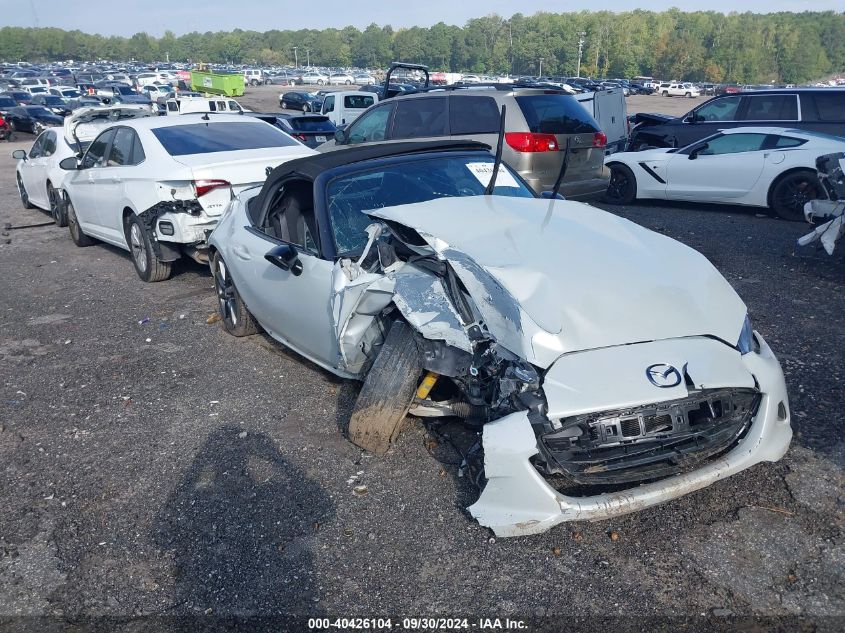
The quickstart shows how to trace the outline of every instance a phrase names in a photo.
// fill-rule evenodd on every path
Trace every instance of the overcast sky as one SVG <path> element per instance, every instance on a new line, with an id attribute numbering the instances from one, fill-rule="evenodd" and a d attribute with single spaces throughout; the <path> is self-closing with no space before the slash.
<path id="1" fill-rule="evenodd" d="M 96 0 L 0 0 L 0 24 L 14 26 L 50 26 L 109 35 L 128 35 L 142 30 L 159 37 L 167 28 L 178 35 L 192 31 L 213 31 L 234 29 L 257 30 L 341 27 L 351 25 L 361 28 L 372 22 L 400 27 L 429 26 L 440 21 L 461 26 L 470 18 L 495 13 L 507 17 L 517 12 L 528 15 L 539 11 L 564 12 L 584 9 L 622 11 L 638 6 L 657 11 L 676 6 L 683 10 L 713 10 L 727 12 L 738 9 L 752 12 L 843 10 L 843 0 L 747 0 L 741 4 L 733 0 L 622 0 L 573 0 L 566 2 L 551 0 L 350 0 L 289 0 L 282 2 L 266 0 L 114 0 L 107 2 Z"/>

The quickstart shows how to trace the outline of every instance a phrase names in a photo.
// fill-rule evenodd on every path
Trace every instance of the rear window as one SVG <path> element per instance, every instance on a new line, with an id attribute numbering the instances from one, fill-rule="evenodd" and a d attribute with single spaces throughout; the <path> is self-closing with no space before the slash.
<path id="1" fill-rule="evenodd" d="M 297 142 L 276 128 L 262 122 L 208 122 L 202 123 L 163 127 L 151 130 L 154 135 L 170 155 L 175 156 L 279 147 L 296 146 Z"/>
<path id="2" fill-rule="evenodd" d="M 821 92 L 813 94 L 817 109 L 819 120 L 824 121 L 840 121 L 845 120 L 845 92 L 839 91 L 827 93 Z"/>
<path id="3" fill-rule="evenodd" d="M 529 131 L 533 133 L 568 134 L 593 133 L 599 131 L 599 126 L 590 114 L 574 99 L 565 95 L 531 95 L 514 97 L 528 123 Z"/>
<path id="4" fill-rule="evenodd" d="M 307 132 L 334 131 L 335 127 L 327 117 L 294 117 L 287 120 L 288 123 L 293 130 L 300 132 Z"/>
<path id="5" fill-rule="evenodd" d="M 344 97 L 344 106 L 347 108 L 362 109 L 366 109 L 374 104 L 374 97 L 362 95 L 348 95 Z"/>

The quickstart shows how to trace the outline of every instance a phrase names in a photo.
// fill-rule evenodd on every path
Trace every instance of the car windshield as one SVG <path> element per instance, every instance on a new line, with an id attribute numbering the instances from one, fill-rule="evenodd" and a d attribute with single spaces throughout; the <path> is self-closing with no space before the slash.
<path id="1" fill-rule="evenodd" d="M 6 97 L 0 97 L 0 108 L 4 108 L 17 107 L 17 103 L 14 99 Z"/>
<path id="2" fill-rule="evenodd" d="M 136 94 L 134 90 L 132 90 L 132 88 L 128 86 L 117 86 L 116 89 L 117 90 L 119 94 L 126 95 L 131 95 Z"/>
<path id="3" fill-rule="evenodd" d="M 26 109 L 28 114 L 31 116 L 42 116 L 53 115 L 50 111 L 45 108 L 41 106 L 28 106 Z"/>
<path id="4" fill-rule="evenodd" d="M 278 129 L 263 122 L 212 122 L 160 127 L 151 131 L 169 154 L 175 156 L 293 146 L 297 145 L 296 141 Z"/>
<path id="5" fill-rule="evenodd" d="M 65 105 L 64 100 L 59 97 L 55 96 L 51 97 L 43 97 L 43 103 L 50 106 L 61 106 Z"/>
<path id="6" fill-rule="evenodd" d="M 350 256 L 360 252 L 368 239 L 364 229 L 373 221 L 361 212 L 384 207 L 406 205 L 440 198 L 483 195 L 492 173 L 494 160 L 492 156 L 444 157 L 395 163 L 373 169 L 363 170 L 337 177 L 328 184 L 327 199 L 337 251 L 340 256 Z M 503 163 L 498 172 L 494 195 L 528 198 L 535 197 L 531 190 Z"/>

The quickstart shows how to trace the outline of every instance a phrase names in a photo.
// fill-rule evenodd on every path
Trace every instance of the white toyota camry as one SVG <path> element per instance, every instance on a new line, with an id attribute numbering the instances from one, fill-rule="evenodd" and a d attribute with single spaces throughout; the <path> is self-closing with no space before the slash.
<path id="1" fill-rule="evenodd" d="M 24 208 L 38 207 L 49 212 L 59 226 L 63 227 L 67 225 L 66 211 L 60 194 L 67 172 L 58 167 L 61 160 L 81 153 L 102 129 L 121 121 L 133 118 L 152 116 L 148 107 L 116 105 L 112 106 L 80 108 L 64 120 L 63 130 L 48 128 L 38 136 L 29 151 L 15 150 L 11 156 L 19 161 L 16 168 L 16 177 L 19 194 Z"/>
<path id="2" fill-rule="evenodd" d="M 764 127 L 740 127 L 722 131 L 682 148 L 663 148 L 634 152 L 623 152 L 610 155 L 605 161 L 612 174 L 605 200 L 615 204 L 629 204 L 636 199 L 656 199 L 769 207 L 781 218 L 796 221 L 803 219 L 803 208 L 808 201 L 826 196 L 816 177 L 815 160 L 819 155 L 845 150 L 845 138 L 786 128 Z"/>
<path id="3" fill-rule="evenodd" d="M 290 159 L 316 153 L 277 128 L 253 118 L 236 115 L 191 114 L 178 117 L 149 117 L 115 125 L 102 132 L 90 145 L 81 160 L 73 157 L 61 161 L 60 167 L 70 172 L 63 182 L 70 235 L 77 246 L 88 246 L 99 240 L 130 251 L 136 271 L 141 279 L 151 283 L 169 278 L 172 262 L 184 255 L 205 263 L 207 248 L 206 239 L 232 196 L 247 188 L 263 182 L 269 170 Z"/>

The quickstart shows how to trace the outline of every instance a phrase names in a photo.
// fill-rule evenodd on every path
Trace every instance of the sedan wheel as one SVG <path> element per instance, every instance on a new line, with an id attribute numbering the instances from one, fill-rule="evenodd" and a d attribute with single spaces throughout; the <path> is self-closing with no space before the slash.
<path id="1" fill-rule="evenodd" d="M 803 211 L 805 204 L 811 200 L 822 197 L 821 186 L 815 173 L 809 170 L 801 170 L 787 175 L 778 180 L 773 189 L 770 197 L 772 210 L 782 219 L 793 221 L 800 221 L 804 219 Z"/>
<path id="2" fill-rule="evenodd" d="M 65 203 L 69 230 L 72 240 L 77 247 L 86 247 L 95 243 L 95 241 L 83 232 L 78 222 L 73 205 L 68 198 Z"/>
<path id="3" fill-rule="evenodd" d="M 172 262 L 163 262 L 157 259 L 148 235 L 139 217 L 133 214 L 128 222 L 128 241 L 135 269 L 140 279 L 146 282 L 157 282 L 167 279 L 171 272 Z"/>
<path id="4" fill-rule="evenodd" d="M 347 81 L 346 79 L 345 84 L 348 86 L 352 84 L 352 81 L 348 80 Z"/>
<path id="5" fill-rule="evenodd" d="M 628 205 L 636 199 L 636 179 L 632 171 L 625 165 L 616 163 L 609 165 L 611 176 L 605 196 L 606 201 L 612 204 Z"/>
<path id="6" fill-rule="evenodd" d="M 22 205 L 26 209 L 31 209 L 35 207 L 30 201 L 28 194 L 24 185 L 21 177 L 19 173 L 17 175 L 17 184 Z"/>
<path id="7" fill-rule="evenodd" d="M 58 227 L 63 227 L 67 226 L 67 217 L 65 209 L 64 200 L 62 194 L 54 189 L 51 183 L 47 182 L 47 192 L 50 208 L 50 212 Z"/>
<path id="8" fill-rule="evenodd" d="M 321 86 L 325 83 L 324 82 L 322 79 L 318 79 L 316 83 Z"/>
<path id="9" fill-rule="evenodd" d="M 242 300 L 229 273 L 227 265 L 219 253 L 215 253 L 212 262 L 215 288 L 218 299 L 218 312 L 225 330 L 230 334 L 238 337 L 251 335 L 257 333 L 257 325 Z"/>

